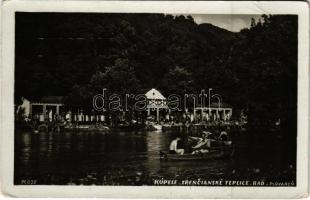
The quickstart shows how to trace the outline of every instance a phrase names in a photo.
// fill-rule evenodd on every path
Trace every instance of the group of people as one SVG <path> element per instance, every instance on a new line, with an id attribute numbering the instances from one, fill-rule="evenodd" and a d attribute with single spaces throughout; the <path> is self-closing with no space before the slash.
<path id="1" fill-rule="evenodd" d="M 213 141 L 226 141 L 228 140 L 228 136 L 227 132 L 223 131 L 220 133 L 219 137 L 210 137 L 213 135 L 212 133 L 207 131 L 203 131 L 202 137 L 197 137 L 189 136 L 189 138 L 187 138 L 195 144 L 192 146 L 191 147 L 191 153 L 194 154 L 200 153 L 204 153 L 208 152 L 211 147 L 212 140 Z M 169 148 L 169 153 L 174 154 L 178 154 L 183 155 L 185 151 L 185 149 L 181 148 L 179 148 L 178 144 L 181 139 L 180 137 L 176 137 L 175 139 L 171 141 Z"/>

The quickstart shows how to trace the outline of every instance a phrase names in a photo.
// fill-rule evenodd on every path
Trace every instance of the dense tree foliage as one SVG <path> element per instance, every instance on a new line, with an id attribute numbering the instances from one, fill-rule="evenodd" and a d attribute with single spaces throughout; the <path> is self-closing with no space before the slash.
<path id="1" fill-rule="evenodd" d="M 191 16 L 176 16 L 160 14 L 90 14 L 38 13 L 34 14 L 16 13 L 16 59 L 15 100 L 23 96 L 33 99 L 48 95 L 60 95 L 66 97 L 66 101 L 72 105 L 92 105 L 90 101 L 93 95 L 101 92 L 103 87 L 108 88 L 111 93 L 116 92 L 120 94 L 144 92 L 151 88 L 158 88 L 165 94 L 178 93 L 199 93 L 201 89 L 212 88 L 223 96 L 224 101 L 233 105 L 234 110 L 244 110 L 249 115 L 249 120 L 258 123 L 268 123 L 279 118 L 285 121 L 296 121 L 297 93 L 297 17 L 292 15 L 262 16 L 262 20 L 257 22 L 252 21 L 252 26 L 237 33 L 233 33 L 209 24 L 196 24 Z"/>
<path id="2" fill-rule="evenodd" d="M 232 100 L 238 104 L 243 101 L 243 107 L 246 108 L 250 119 L 268 123 L 268 119 L 274 121 L 279 118 L 286 124 L 287 121 L 296 121 L 297 101 L 297 16 L 269 16 L 263 15 L 263 23 L 260 22 L 252 24 L 250 30 L 244 30 L 239 33 L 237 40 L 231 47 L 229 58 L 226 62 L 226 67 L 232 71 L 231 82 L 235 95 L 231 94 Z"/>

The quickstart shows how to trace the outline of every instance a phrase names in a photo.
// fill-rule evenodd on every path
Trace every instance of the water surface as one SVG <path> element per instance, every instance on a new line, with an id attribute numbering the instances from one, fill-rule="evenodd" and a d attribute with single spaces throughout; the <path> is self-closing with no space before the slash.
<path id="1" fill-rule="evenodd" d="M 167 131 L 137 131 L 125 132 L 115 131 L 108 134 L 99 132 L 71 131 L 56 133 L 43 133 L 36 134 L 29 132 L 17 131 L 15 135 L 15 184 L 25 184 L 25 180 L 35 180 L 35 184 L 41 184 L 64 185 L 68 184 L 103 185 L 152 185 L 155 179 L 165 178 L 166 179 L 177 179 L 179 180 L 200 178 L 208 180 L 239 180 L 286 181 L 295 182 L 295 163 L 289 158 L 285 147 L 281 143 L 258 141 L 251 144 L 247 142 L 245 133 L 237 133 L 233 139 L 236 147 L 234 158 L 225 159 L 196 161 L 160 161 L 159 156 L 159 151 L 168 149 L 170 141 L 175 137 L 175 133 Z"/>

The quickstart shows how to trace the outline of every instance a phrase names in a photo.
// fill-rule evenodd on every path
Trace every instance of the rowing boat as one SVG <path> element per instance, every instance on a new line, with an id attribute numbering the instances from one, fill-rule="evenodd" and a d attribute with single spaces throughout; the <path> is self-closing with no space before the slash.
<path id="1" fill-rule="evenodd" d="M 193 154 L 194 153 L 186 153 L 181 155 L 179 154 L 175 154 L 163 151 L 160 151 L 160 159 L 162 160 L 181 161 L 200 160 L 217 159 L 230 157 L 232 156 L 234 152 L 234 148 L 231 146 L 229 147 L 223 147 L 211 148 L 206 152 L 203 153 L 201 152 Z"/>

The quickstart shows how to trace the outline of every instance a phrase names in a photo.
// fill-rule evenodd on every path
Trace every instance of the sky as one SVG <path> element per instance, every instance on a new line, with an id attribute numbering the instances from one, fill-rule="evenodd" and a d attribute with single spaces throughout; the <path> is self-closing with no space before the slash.
<path id="1" fill-rule="evenodd" d="M 249 28 L 251 23 L 251 18 L 253 18 L 257 21 L 260 17 L 260 15 L 221 15 L 223 14 L 214 15 L 206 14 L 208 15 L 198 14 L 194 14 L 190 15 L 192 16 L 197 24 L 205 23 L 209 23 L 233 32 L 238 32 L 242 29 L 245 28 Z"/>

